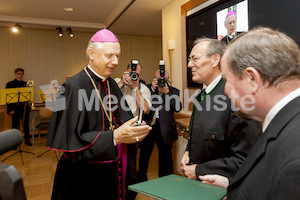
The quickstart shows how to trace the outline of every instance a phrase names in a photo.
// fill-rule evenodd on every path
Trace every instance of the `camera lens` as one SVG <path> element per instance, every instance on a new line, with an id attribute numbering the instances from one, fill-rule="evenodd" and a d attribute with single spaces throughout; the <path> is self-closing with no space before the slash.
<path id="1" fill-rule="evenodd" d="M 162 77 L 163 78 L 158 79 L 158 86 L 160 87 L 164 87 L 166 82 L 166 79 Z"/>
<path id="2" fill-rule="evenodd" d="M 132 80 L 137 80 L 138 77 L 136 77 L 138 76 L 134 74 L 132 77 Z"/>
<path id="3" fill-rule="evenodd" d="M 135 81 L 139 78 L 139 75 L 135 72 L 131 72 L 130 75 L 131 79 Z"/>

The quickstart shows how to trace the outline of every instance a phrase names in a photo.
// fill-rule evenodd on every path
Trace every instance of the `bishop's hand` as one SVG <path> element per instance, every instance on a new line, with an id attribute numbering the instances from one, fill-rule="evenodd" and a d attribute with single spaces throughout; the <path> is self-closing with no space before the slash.
<path id="1" fill-rule="evenodd" d="M 147 135 L 152 128 L 151 126 L 147 125 L 144 123 L 143 122 L 141 126 L 130 126 L 139 119 L 137 118 L 139 117 L 135 117 L 125 123 L 118 128 L 114 130 L 114 140 L 116 144 L 122 143 L 129 144 L 139 142 L 143 140 Z"/>

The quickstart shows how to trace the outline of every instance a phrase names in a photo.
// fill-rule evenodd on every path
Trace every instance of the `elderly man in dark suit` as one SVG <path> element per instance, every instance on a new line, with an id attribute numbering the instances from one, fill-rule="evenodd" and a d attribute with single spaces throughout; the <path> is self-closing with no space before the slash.
<path id="1" fill-rule="evenodd" d="M 244 115 L 259 121 L 263 121 L 263 133 L 234 178 L 230 180 L 228 191 L 227 199 L 270 199 L 275 200 L 290 199 L 299 199 L 300 193 L 299 187 L 300 181 L 300 50 L 296 43 L 288 36 L 280 32 L 267 28 L 258 28 L 250 31 L 244 35 L 235 39 L 228 47 L 222 59 L 222 73 L 226 81 L 225 92 L 229 95 L 234 91 L 237 95 L 234 101 Z M 208 175 L 200 178 L 206 182 L 225 187 L 227 187 L 229 182 L 227 178 L 217 175 Z M 250 105 L 246 106 L 242 104 L 242 98 L 247 95 L 253 97 L 255 101 Z M 251 105 L 252 109 L 248 109 Z"/>
<path id="2" fill-rule="evenodd" d="M 174 117 L 174 112 L 178 112 L 182 109 L 182 105 L 179 98 L 179 90 L 171 86 L 167 82 L 163 87 L 158 85 L 158 81 L 161 77 L 159 69 L 155 74 L 155 78 L 153 79 L 152 84 L 147 85 L 151 92 L 151 100 L 152 105 L 150 113 L 145 117 L 145 121 L 152 125 L 152 130 L 147 136 L 144 141 L 140 142 L 140 149 L 139 164 L 138 177 L 139 181 L 147 181 L 147 173 L 149 161 L 155 142 L 157 144 L 159 152 L 159 177 L 165 176 L 173 173 L 172 145 L 172 142 L 176 141 L 178 138 L 176 127 L 176 123 Z M 165 76 L 164 75 L 165 80 L 169 80 L 169 75 L 166 71 Z"/>
<path id="3" fill-rule="evenodd" d="M 194 107 L 190 123 L 189 138 L 187 147 L 181 162 L 181 170 L 186 177 L 193 179 L 198 179 L 198 176 L 212 173 L 216 173 L 228 177 L 233 177 L 246 158 L 249 152 L 255 143 L 261 131 L 261 124 L 252 120 L 244 120 L 238 117 L 234 111 L 230 101 L 224 93 L 224 88 L 225 84 L 220 69 L 220 62 L 225 44 L 215 39 L 201 38 L 194 41 L 194 46 L 190 54 L 189 59 L 188 67 L 192 69 L 192 76 L 193 81 L 204 85 L 203 89 L 194 102 Z"/>

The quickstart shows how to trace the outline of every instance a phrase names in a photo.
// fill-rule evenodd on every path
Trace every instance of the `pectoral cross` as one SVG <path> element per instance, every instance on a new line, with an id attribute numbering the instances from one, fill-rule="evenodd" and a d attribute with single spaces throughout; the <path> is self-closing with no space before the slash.
<path id="1" fill-rule="evenodd" d="M 115 129 L 115 125 L 110 124 L 109 130 L 114 130 Z"/>

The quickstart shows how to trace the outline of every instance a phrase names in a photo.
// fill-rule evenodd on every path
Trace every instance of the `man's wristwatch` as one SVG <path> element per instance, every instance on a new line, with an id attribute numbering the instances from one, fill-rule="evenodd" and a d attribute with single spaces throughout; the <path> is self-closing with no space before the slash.
<path id="1" fill-rule="evenodd" d="M 138 86 L 137 88 L 136 86 L 133 90 L 136 92 L 139 90 Z"/>

